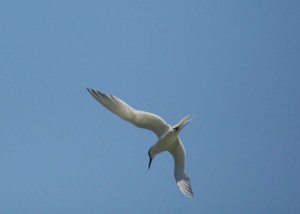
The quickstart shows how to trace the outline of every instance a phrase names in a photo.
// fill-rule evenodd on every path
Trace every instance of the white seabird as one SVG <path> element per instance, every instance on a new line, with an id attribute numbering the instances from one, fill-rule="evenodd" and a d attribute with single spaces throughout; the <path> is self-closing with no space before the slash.
<path id="1" fill-rule="evenodd" d="M 154 132 L 158 136 L 158 141 L 148 150 L 149 160 L 148 170 L 150 167 L 152 161 L 156 155 L 162 152 L 167 151 L 173 156 L 174 160 L 174 174 L 176 182 L 178 186 L 182 193 L 188 197 L 192 198 L 193 196 L 189 177 L 185 174 L 185 150 L 183 145 L 179 137 L 180 131 L 189 123 L 190 119 L 189 115 L 185 117 L 177 124 L 173 127 L 165 122 L 160 116 L 147 112 L 136 110 L 120 99 L 114 96 L 109 94 L 105 94 L 95 90 L 86 88 L 92 96 L 105 107 L 109 110 L 123 119 L 131 123 L 140 128 L 148 129 Z"/>

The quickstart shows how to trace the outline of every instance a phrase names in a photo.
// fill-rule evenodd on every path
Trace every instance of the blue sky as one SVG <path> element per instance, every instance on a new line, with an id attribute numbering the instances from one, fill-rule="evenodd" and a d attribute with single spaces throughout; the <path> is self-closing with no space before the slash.
<path id="1" fill-rule="evenodd" d="M 91 213 L 270 213 L 300 213 L 300 175 L 299 171 L 300 155 L 299 112 L 300 76 L 300 52 L 299 1 L 285 1 L 169 1 L 92 1 L 32 1 L 2 0 L 0 7 L 0 90 L 1 103 L 0 142 L 0 213 L 28 214 L 37 213 Z M 176 186 L 173 174 L 173 158 L 167 153 L 157 156 L 148 172 L 148 150 L 156 141 L 156 136 L 147 130 L 139 129 L 123 121 L 99 105 L 86 91 L 86 86 L 116 95 L 134 107 L 161 115 L 169 123 L 174 124 L 187 114 L 192 114 L 194 119 L 182 132 L 181 137 L 186 149 L 187 156 L 186 171 L 190 177 L 195 198 L 189 199 L 182 195 Z"/>

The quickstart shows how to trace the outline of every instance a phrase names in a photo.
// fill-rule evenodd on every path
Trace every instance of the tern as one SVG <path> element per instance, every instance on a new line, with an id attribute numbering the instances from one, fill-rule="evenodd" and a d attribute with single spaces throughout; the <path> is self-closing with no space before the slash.
<path id="1" fill-rule="evenodd" d="M 120 99 L 110 94 L 105 94 L 99 91 L 87 88 L 88 92 L 100 103 L 109 110 L 123 119 L 131 123 L 140 128 L 144 128 L 153 131 L 157 135 L 158 139 L 156 143 L 148 150 L 149 160 L 148 170 L 150 168 L 152 161 L 156 155 L 162 152 L 167 151 L 173 156 L 174 160 L 174 174 L 176 182 L 180 190 L 184 195 L 188 197 L 193 198 L 193 192 L 191 188 L 190 180 L 185 171 L 185 150 L 183 145 L 179 137 L 180 132 L 190 121 L 190 117 L 189 115 L 183 118 L 179 123 L 174 126 L 172 126 L 167 123 L 159 116 L 148 112 L 137 110 L 130 106 L 126 103 Z"/>

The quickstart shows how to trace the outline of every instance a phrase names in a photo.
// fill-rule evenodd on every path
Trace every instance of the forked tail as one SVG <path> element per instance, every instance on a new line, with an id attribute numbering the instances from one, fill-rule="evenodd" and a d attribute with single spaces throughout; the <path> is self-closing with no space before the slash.
<path id="1" fill-rule="evenodd" d="M 190 115 L 188 115 L 182 119 L 179 123 L 174 126 L 173 125 L 173 129 L 177 132 L 180 132 L 191 120 L 191 119 Z"/>

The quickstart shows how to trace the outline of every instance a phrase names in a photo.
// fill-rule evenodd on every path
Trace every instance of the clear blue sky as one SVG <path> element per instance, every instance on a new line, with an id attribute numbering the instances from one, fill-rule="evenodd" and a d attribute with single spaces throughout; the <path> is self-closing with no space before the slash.
<path id="1" fill-rule="evenodd" d="M 122 0 L 98 1 L 94 0 L 80 1 L 2 0 L 0 6 L 0 95 L 1 99 L 0 138 L 0 213 L 10 214 L 145 213 L 206 213 L 265 214 L 300 213 L 300 133 L 300 24 L 299 1 L 260 1 L 256 0 L 204 1 L 197 0 L 185 1 L 164 0 L 160 1 Z M 194 119 L 182 132 L 181 137 L 187 152 L 186 172 L 190 176 L 195 199 L 188 199 L 179 192 L 173 176 L 173 158 L 167 153 L 162 154 L 153 161 L 152 168 L 148 171 L 148 150 L 156 141 L 156 136 L 147 130 L 139 129 L 123 121 L 99 105 L 86 91 L 86 86 L 114 94 L 136 108 L 156 113 L 173 125 L 190 112 Z"/>

